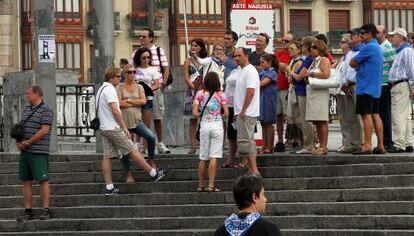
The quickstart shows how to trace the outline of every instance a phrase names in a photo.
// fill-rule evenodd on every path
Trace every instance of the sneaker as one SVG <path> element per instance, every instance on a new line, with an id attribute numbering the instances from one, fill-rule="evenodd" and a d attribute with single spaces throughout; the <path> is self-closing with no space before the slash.
<path id="1" fill-rule="evenodd" d="M 34 215 L 33 212 L 29 212 L 26 210 L 25 210 L 23 215 L 17 218 L 16 221 L 19 222 L 24 222 L 29 221 L 34 219 Z"/>
<path id="2" fill-rule="evenodd" d="M 114 187 L 114 188 L 110 190 L 106 189 L 105 194 L 107 196 L 113 195 L 115 194 L 119 194 L 120 192 L 120 190 L 119 189 Z"/>
<path id="3" fill-rule="evenodd" d="M 49 209 L 44 209 L 42 213 L 39 218 L 41 220 L 47 220 L 51 218 L 50 211 Z"/>
<path id="4" fill-rule="evenodd" d="M 156 182 L 163 178 L 168 173 L 169 169 L 169 168 L 164 169 L 160 168 L 156 170 L 158 171 L 157 172 L 156 176 L 153 177 L 153 182 Z"/>
<path id="5" fill-rule="evenodd" d="M 158 143 L 158 153 L 161 154 L 167 154 L 171 153 L 169 149 L 163 144 L 165 143 L 160 142 L 162 143 Z"/>

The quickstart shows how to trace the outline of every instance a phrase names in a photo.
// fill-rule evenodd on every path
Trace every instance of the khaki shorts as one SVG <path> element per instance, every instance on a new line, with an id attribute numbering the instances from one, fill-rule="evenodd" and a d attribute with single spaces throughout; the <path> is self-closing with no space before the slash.
<path id="1" fill-rule="evenodd" d="M 240 155 L 249 155 L 256 154 L 257 150 L 254 138 L 254 134 L 255 128 L 257 122 L 257 118 L 246 116 L 245 116 L 244 120 L 237 116 L 236 125 L 237 123 L 237 150 Z"/>
<path id="2" fill-rule="evenodd" d="M 119 150 L 122 154 L 124 156 L 128 154 L 137 149 L 136 147 L 131 140 L 126 135 L 124 131 L 119 128 L 114 129 L 116 130 L 112 130 L 102 131 L 103 154 L 104 159 L 108 158 L 112 158 L 118 156 L 118 152 Z"/>
<path id="3" fill-rule="evenodd" d="M 153 120 L 162 120 L 164 116 L 164 109 L 165 111 L 164 104 L 163 94 L 160 90 L 156 90 L 154 93 L 153 106 Z"/>
<path id="4" fill-rule="evenodd" d="M 279 90 L 278 93 L 277 110 L 277 115 L 281 115 L 282 114 L 286 115 L 287 113 L 287 109 L 288 103 L 287 98 L 286 100 L 288 94 L 288 90 Z"/>

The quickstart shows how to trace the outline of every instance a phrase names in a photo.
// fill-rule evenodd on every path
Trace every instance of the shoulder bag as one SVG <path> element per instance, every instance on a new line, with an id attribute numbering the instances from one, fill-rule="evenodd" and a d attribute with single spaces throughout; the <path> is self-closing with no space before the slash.
<path id="1" fill-rule="evenodd" d="M 17 124 L 14 124 L 12 128 L 10 130 L 10 134 L 11 138 L 15 139 L 17 142 L 21 142 L 23 140 L 24 136 L 24 125 L 32 116 L 44 103 L 42 102 L 37 106 L 35 108 L 29 116 L 23 121 Z"/>
<path id="2" fill-rule="evenodd" d="M 201 113 L 200 114 L 200 122 L 199 122 L 196 134 L 196 137 L 197 141 L 200 141 L 200 129 L 202 117 L 206 107 L 208 103 L 214 94 L 213 92 L 212 95 L 211 93 L 206 103 L 202 109 Z"/>
<path id="3" fill-rule="evenodd" d="M 332 68 L 330 68 L 330 76 L 326 79 L 321 79 L 314 77 L 308 77 L 308 82 L 311 88 L 316 89 L 321 89 L 336 88 L 340 86 L 340 77 L 337 70 Z M 320 64 L 320 60 L 316 63 L 318 63 L 318 65 L 314 67 L 316 68 L 311 70 L 313 72 L 320 72 L 320 67 L 319 69 Z"/>
<path id="4" fill-rule="evenodd" d="M 90 127 L 94 130 L 95 130 L 95 131 L 99 129 L 100 125 L 100 121 L 98 116 L 99 106 L 99 100 L 104 89 L 110 85 L 107 85 L 103 87 L 100 92 L 98 97 L 96 110 L 95 117 L 90 123 Z"/>

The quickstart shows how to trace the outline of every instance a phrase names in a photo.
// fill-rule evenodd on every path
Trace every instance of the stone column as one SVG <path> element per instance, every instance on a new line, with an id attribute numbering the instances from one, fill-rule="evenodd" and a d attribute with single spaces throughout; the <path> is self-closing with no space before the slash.
<path id="1" fill-rule="evenodd" d="M 54 112 L 54 122 L 52 129 L 50 147 L 50 152 L 57 152 L 57 125 L 56 121 L 57 116 L 56 101 L 56 88 L 55 59 L 56 52 L 54 22 L 54 0 L 35 0 L 33 1 L 35 28 L 35 60 L 36 64 L 34 69 L 35 73 L 35 83 L 41 87 L 44 93 L 43 97 L 45 102 L 50 105 Z"/>
<path id="2" fill-rule="evenodd" d="M 104 81 L 104 77 L 105 69 L 109 66 L 114 66 L 114 19 L 113 0 L 92 0 L 92 9 L 90 9 L 92 15 L 93 23 L 93 34 L 94 54 L 94 58 L 92 64 L 92 81 L 95 85 L 96 92 Z M 101 138 L 99 132 L 97 132 L 96 139 L 96 152 L 101 153 L 103 149 L 102 148 L 102 143 Z"/>

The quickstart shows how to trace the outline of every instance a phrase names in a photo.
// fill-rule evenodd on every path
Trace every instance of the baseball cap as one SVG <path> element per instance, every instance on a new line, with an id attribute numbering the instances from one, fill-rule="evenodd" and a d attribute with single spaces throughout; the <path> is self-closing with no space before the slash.
<path id="1" fill-rule="evenodd" d="M 398 34 L 404 37 L 405 38 L 407 38 L 408 34 L 407 31 L 402 28 L 395 28 L 393 32 L 389 32 L 388 35 L 393 35 Z"/>
<path id="2" fill-rule="evenodd" d="M 348 31 L 347 33 L 354 34 L 360 34 L 361 32 L 360 33 L 360 29 L 361 28 L 358 27 L 354 28 Z"/>

